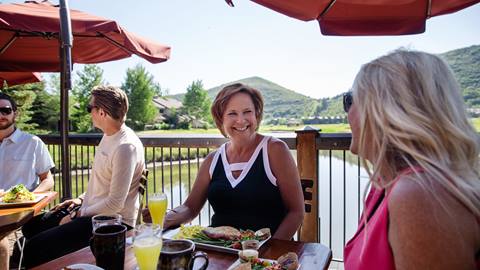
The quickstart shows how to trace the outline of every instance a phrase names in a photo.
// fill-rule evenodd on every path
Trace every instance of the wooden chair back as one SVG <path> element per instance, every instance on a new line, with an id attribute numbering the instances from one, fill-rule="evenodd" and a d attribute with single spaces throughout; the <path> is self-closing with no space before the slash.
<path id="1" fill-rule="evenodd" d="M 148 181 L 148 173 L 149 173 L 148 169 L 144 169 L 142 172 L 141 178 L 140 178 L 138 190 L 139 196 L 139 200 L 140 204 L 139 209 L 137 216 L 137 220 L 136 223 L 139 224 L 141 223 L 142 214 L 142 210 L 144 206 L 144 198 L 147 191 Z"/>
<path id="2" fill-rule="evenodd" d="M 313 197 L 312 196 L 312 190 L 311 190 L 313 186 L 313 180 L 307 179 L 301 179 L 301 183 L 303 195 L 304 197 L 305 207 L 305 211 L 306 213 L 310 213 L 312 211 L 312 207 L 311 202 Z"/>

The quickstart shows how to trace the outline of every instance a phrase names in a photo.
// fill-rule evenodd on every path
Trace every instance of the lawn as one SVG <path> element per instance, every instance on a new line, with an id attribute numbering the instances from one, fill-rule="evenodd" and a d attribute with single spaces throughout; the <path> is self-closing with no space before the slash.
<path id="1" fill-rule="evenodd" d="M 211 128 L 209 129 L 192 129 L 186 130 L 182 129 L 166 130 L 152 130 L 136 132 L 139 134 L 180 134 L 178 133 L 187 134 L 210 134 L 221 135 L 217 128 Z M 350 128 L 348 124 L 322 124 L 320 125 L 310 125 L 311 127 L 319 129 L 325 133 L 350 133 Z M 274 126 L 270 125 L 262 125 L 260 128 L 260 132 L 270 133 L 273 132 L 293 132 L 296 130 L 300 130 L 304 128 L 304 125 L 294 126 L 278 125 Z"/>
<path id="2" fill-rule="evenodd" d="M 182 129 L 168 130 L 154 130 L 136 132 L 139 134 L 180 134 L 178 133 L 187 134 L 213 134 L 220 135 L 220 132 L 215 128 L 208 129 L 194 129 L 186 130 Z M 316 125 L 309 125 L 314 128 L 319 129 L 324 133 L 349 133 L 351 132 L 350 128 L 348 124 L 320 124 Z M 260 128 L 260 132 L 270 133 L 273 132 L 293 132 L 296 130 L 300 130 L 304 128 L 304 125 L 294 126 L 279 125 L 275 126 L 269 125 L 262 125 Z M 480 132 L 480 118 L 471 118 L 471 122 L 477 132 Z"/>

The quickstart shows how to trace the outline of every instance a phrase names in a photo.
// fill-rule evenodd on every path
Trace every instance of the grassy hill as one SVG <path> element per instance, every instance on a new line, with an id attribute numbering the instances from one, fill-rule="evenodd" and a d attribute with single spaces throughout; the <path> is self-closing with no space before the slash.
<path id="1" fill-rule="evenodd" d="M 227 85 L 239 82 L 250 86 L 260 91 L 263 95 L 265 104 L 264 109 L 264 119 L 281 118 L 293 118 L 298 119 L 312 115 L 313 115 L 317 107 L 318 102 L 317 100 L 306 96 L 285 88 L 279 85 L 259 77 L 252 77 L 230 82 L 207 90 L 208 94 L 212 101 L 220 90 Z M 183 94 L 171 96 L 179 100 L 183 100 Z"/>
<path id="2" fill-rule="evenodd" d="M 468 107 L 473 108 L 480 108 L 480 45 L 475 45 L 469 47 L 458 49 L 441 54 L 440 56 L 444 58 L 450 66 L 455 74 L 463 92 L 464 99 Z"/>
<path id="3" fill-rule="evenodd" d="M 480 45 L 476 45 L 468 47 L 459 49 L 447 52 L 439 55 L 444 58 L 453 70 L 462 89 L 471 88 L 475 88 L 480 90 Z"/>
<path id="4" fill-rule="evenodd" d="M 443 53 L 438 56 L 442 57 L 447 62 L 453 71 L 458 81 L 463 92 L 464 99 L 468 107 L 480 108 L 480 44 L 468 47 L 462 48 Z M 343 114 L 342 95 L 339 95 L 328 99 L 324 102 L 325 106 L 318 114 L 322 116 L 339 115 Z"/>
<path id="5" fill-rule="evenodd" d="M 333 116 L 344 115 L 341 94 L 330 98 L 319 99 L 317 100 L 301 94 L 259 77 L 252 77 L 230 82 L 207 90 L 209 97 L 213 100 L 217 93 L 226 85 L 238 82 L 249 85 L 259 90 L 262 94 L 265 100 L 265 114 L 264 119 L 267 120 L 276 118 L 297 119 L 313 116 Z M 463 91 L 463 95 L 466 102 L 469 107 L 480 108 L 480 44 L 468 47 L 459 49 L 440 54 L 447 62 L 451 67 L 457 78 Z M 183 98 L 183 94 L 171 96 L 181 101 Z"/>

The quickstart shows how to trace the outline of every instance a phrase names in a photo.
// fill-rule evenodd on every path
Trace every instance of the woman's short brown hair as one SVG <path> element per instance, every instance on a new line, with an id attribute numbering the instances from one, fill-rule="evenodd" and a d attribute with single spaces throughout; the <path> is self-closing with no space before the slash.
<path id="1" fill-rule="evenodd" d="M 111 86 L 106 86 L 101 85 L 95 86 L 92 90 L 92 97 L 94 97 L 94 105 L 102 109 L 103 110 L 114 119 L 118 121 L 125 121 L 128 110 L 129 105 L 127 96 L 125 92 L 121 89 L 117 87 Z"/>
<path id="2" fill-rule="evenodd" d="M 240 93 L 244 93 L 248 94 L 251 98 L 255 108 L 255 114 L 257 121 L 257 131 L 263 116 L 263 108 L 264 104 L 262 95 L 259 91 L 253 88 L 243 84 L 239 83 L 234 83 L 236 84 L 229 85 L 223 88 L 217 95 L 212 105 L 211 109 L 211 113 L 217 127 L 226 138 L 226 134 L 223 128 L 223 115 L 225 111 L 227 105 L 231 98 L 236 94 Z"/>

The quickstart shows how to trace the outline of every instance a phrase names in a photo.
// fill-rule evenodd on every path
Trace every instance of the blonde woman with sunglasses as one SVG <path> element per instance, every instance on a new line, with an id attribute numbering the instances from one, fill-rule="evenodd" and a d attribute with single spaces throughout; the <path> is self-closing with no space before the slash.
<path id="1" fill-rule="evenodd" d="M 420 52 L 399 50 L 377 59 L 363 66 L 356 77 L 352 91 L 344 96 L 344 105 L 352 131 L 351 151 L 362 159 L 369 174 L 371 187 L 364 204 L 364 209 L 357 232 L 344 249 L 345 269 L 480 269 L 480 191 L 479 168 L 479 137 L 469 122 L 459 86 L 447 64 L 437 56 Z"/>

